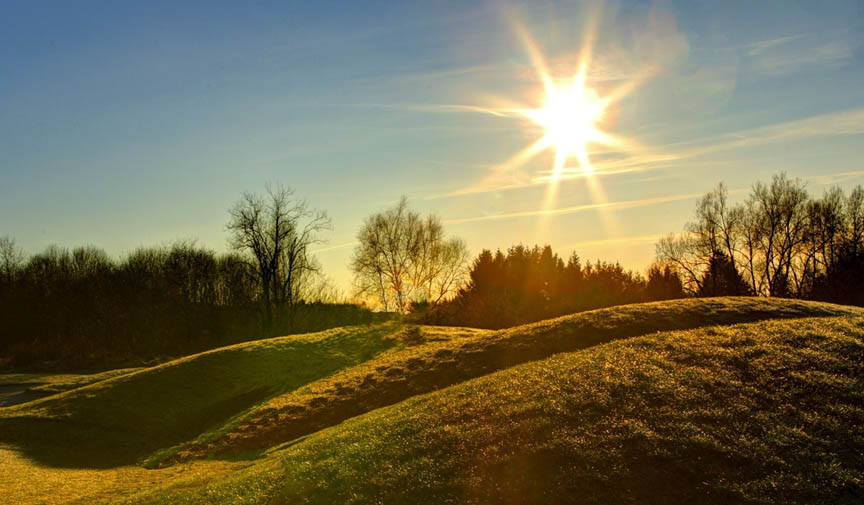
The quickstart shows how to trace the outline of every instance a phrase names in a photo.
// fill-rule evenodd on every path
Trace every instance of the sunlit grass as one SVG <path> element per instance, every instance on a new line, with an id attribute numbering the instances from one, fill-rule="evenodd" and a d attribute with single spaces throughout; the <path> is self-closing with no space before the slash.
<path id="1" fill-rule="evenodd" d="M 149 463 L 157 464 L 177 450 L 179 459 L 215 454 L 226 458 L 232 454 L 251 455 L 277 444 L 304 436 L 373 409 L 393 404 L 411 397 L 525 362 L 545 358 L 556 353 L 572 351 L 611 341 L 663 330 L 686 329 L 708 325 L 741 323 L 769 318 L 803 317 L 817 315 L 864 314 L 862 310 L 826 304 L 762 298 L 725 298 L 721 299 L 693 299 L 622 306 L 586 312 L 498 331 L 429 327 L 416 328 L 418 345 L 392 349 L 364 362 L 270 400 L 234 418 L 228 423 L 170 451 L 156 455 Z"/>
<path id="2" fill-rule="evenodd" d="M 561 497 L 579 497 L 580 503 L 618 503 L 634 497 L 673 503 L 684 499 L 673 491 L 668 501 L 651 494 L 658 489 L 694 489 L 707 492 L 687 499 L 726 497 L 745 502 L 786 503 L 779 499 L 758 500 L 775 481 L 789 489 L 792 497 L 860 489 L 838 440 L 860 443 L 845 427 L 862 420 L 856 406 L 861 374 L 861 309 L 793 300 L 754 298 L 685 299 L 632 305 L 582 313 L 500 331 L 385 325 L 345 328 L 231 346 L 93 384 L 24 405 L 0 409 L 0 487 L 5 503 L 89 503 L 447 503 L 501 503 L 504 488 L 532 503 L 561 503 Z M 626 338 L 661 331 L 767 319 L 845 315 L 849 318 L 799 319 Z M 733 439 L 751 421 L 771 436 Z M 779 446 L 798 447 L 799 460 L 771 470 L 785 455 Z M 216 458 L 177 463 L 175 453 Z M 724 464 L 727 456 L 748 469 L 747 476 Z M 816 455 L 826 466 L 807 467 L 806 455 Z M 158 470 L 143 470 L 144 461 L 170 465 Z M 670 481 L 662 468 L 674 468 L 682 480 Z"/>
<path id="3" fill-rule="evenodd" d="M 864 422 L 864 361 L 864 319 L 858 317 L 766 322 L 665 333 L 620 341 L 511 368 L 363 415 L 276 451 L 226 479 L 175 490 L 170 486 L 135 500 L 139 503 L 803 503 L 851 503 L 862 494 L 864 436 L 859 428 Z"/>

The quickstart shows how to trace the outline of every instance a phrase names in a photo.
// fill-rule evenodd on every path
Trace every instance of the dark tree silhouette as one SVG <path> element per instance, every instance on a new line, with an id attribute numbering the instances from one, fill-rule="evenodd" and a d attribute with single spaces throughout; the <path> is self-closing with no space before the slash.
<path id="1" fill-rule="evenodd" d="M 298 300 L 298 296 L 311 274 L 318 273 L 319 268 L 309 253 L 309 246 L 319 241 L 318 233 L 330 228 L 331 222 L 324 211 L 311 210 L 307 202 L 295 199 L 293 189 L 280 185 L 267 184 L 265 196 L 246 192 L 230 211 L 230 220 L 227 228 L 230 233 L 230 244 L 237 251 L 249 257 L 259 284 L 266 326 L 274 325 L 274 314 L 281 316 Z"/>
<path id="2" fill-rule="evenodd" d="M 624 269 L 620 264 L 601 262 L 582 264 L 578 256 L 573 254 L 566 263 L 548 246 L 529 248 L 518 244 L 505 253 L 483 250 L 474 261 L 469 274 L 469 281 L 453 300 L 434 308 L 423 316 L 424 321 L 435 324 L 472 326 L 488 328 L 500 328 L 584 310 L 649 299 L 646 281 L 636 273 Z M 654 288 L 662 299 L 684 295 L 680 288 L 681 284 L 674 269 L 666 269 L 664 280 L 654 279 Z"/>
<path id="3" fill-rule="evenodd" d="M 710 261 L 707 269 L 701 281 L 697 295 L 701 297 L 728 296 L 740 296 L 751 295 L 752 293 L 748 284 L 729 258 L 729 257 L 721 253 L 713 257 Z"/>
<path id="4" fill-rule="evenodd" d="M 848 287 L 863 281 L 859 266 L 864 248 L 864 190 L 859 186 L 853 189 L 847 198 L 839 188 L 831 188 L 818 199 L 811 198 L 800 180 L 790 179 L 782 173 L 773 177 L 769 185 L 757 181 L 746 200 L 734 206 L 727 205 L 725 186 L 721 184 L 698 203 L 695 214 L 695 220 L 687 224 L 683 234 L 664 238 L 657 245 L 657 259 L 673 265 L 682 273 L 685 290 L 699 296 L 735 294 L 793 297 L 861 303 Z"/>
<path id="5" fill-rule="evenodd" d="M 677 272 L 672 265 L 667 264 L 663 265 L 655 263 L 648 269 L 648 280 L 645 289 L 645 298 L 648 300 L 662 300 L 682 298 L 686 296 L 681 279 Z"/>

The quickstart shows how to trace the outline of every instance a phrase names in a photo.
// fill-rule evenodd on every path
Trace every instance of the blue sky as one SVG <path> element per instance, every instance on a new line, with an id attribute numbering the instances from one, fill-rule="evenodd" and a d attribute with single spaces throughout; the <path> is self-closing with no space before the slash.
<path id="1" fill-rule="evenodd" d="M 585 258 L 617 259 L 637 269 L 650 263 L 657 236 L 682 229 L 698 196 L 724 180 L 738 199 L 752 183 L 782 170 L 805 179 L 815 195 L 833 183 L 848 188 L 864 181 L 864 5 L 861 1 L 659 2 L 193 2 L 6 2 L 0 6 L 0 235 L 11 235 L 31 254 L 50 244 L 95 244 L 114 254 L 188 237 L 216 250 L 225 250 L 227 210 L 244 190 L 262 191 L 265 181 L 281 181 L 332 215 L 334 228 L 318 255 L 327 273 L 348 290 L 351 244 L 362 219 L 406 194 L 417 209 L 437 213 L 473 249 L 507 247 L 515 243 L 548 243 L 566 255 L 573 249 Z M 507 101 L 536 107 L 540 85 L 516 28 L 524 24 L 544 53 L 554 78 L 572 76 L 588 26 L 596 27 L 596 44 L 587 82 L 602 93 L 646 73 L 650 75 L 610 110 L 603 129 L 633 142 L 630 150 L 594 152 L 599 175 L 561 180 L 555 202 L 544 205 L 545 186 L 536 179 L 551 167 L 552 152 L 545 152 L 515 169 L 501 169 L 506 161 L 538 137 L 537 128 L 521 120 L 468 110 Z"/>

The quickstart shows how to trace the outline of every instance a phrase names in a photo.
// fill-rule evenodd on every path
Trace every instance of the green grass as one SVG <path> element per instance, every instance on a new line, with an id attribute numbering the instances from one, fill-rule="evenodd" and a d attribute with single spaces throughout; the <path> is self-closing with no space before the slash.
<path id="1" fill-rule="evenodd" d="M 9 385 L 26 385 L 28 391 L 47 395 L 59 393 L 137 371 L 143 368 L 124 368 L 97 373 L 81 374 L 25 374 L 21 373 L 9 374 L 0 374 L 0 386 Z"/>
<path id="2" fill-rule="evenodd" d="M 400 323 L 344 328 L 235 345 L 107 379 L 19 406 L 0 408 L 0 500 L 4 503 L 393 503 L 724 503 L 839 503 L 861 501 L 862 439 L 862 309 L 790 300 L 747 298 L 720 298 L 638 304 L 583 313 L 499 331 L 428 327 L 403 327 Z M 55 382 L 61 388 L 78 386 L 72 378 Z M 141 467 L 160 463 L 168 467 L 149 471 Z"/>
<path id="3" fill-rule="evenodd" d="M 392 504 L 487 503 L 607 504 L 612 503 L 861 503 L 864 490 L 864 317 L 774 321 L 665 333 L 618 341 L 521 365 L 379 409 L 269 453 L 252 466 L 217 481 L 186 482 L 179 490 L 169 484 L 124 502 L 145 504 L 384 503 Z"/>
<path id="4" fill-rule="evenodd" d="M 397 344 L 397 340 L 385 338 L 399 326 L 389 323 L 380 325 L 342 328 L 311 334 L 283 337 L 236 345 L 192 356 L 69 391 L 29 403 L 0 409 L 0 444 L 11 446 L 40 463 L 51 466 L 104 468 L 135 463 L 157 451 L 194 437 L 267 399 L 361 362 Z"/>
<path id="5" fill-rule="evenodd" d="M 686 329 L 709 325 L 738 323 L 765 319 L 821 315 L 864 314 L 861 309 L 780 299 L 726 298 L 722 299 L 695 299 L 624 306 L 581 313 L 499 331 L 488 331 L 433 327 L 416 328 L 418 345 L 392 350 L 363 363 L 270 400 L 231 420 L 230 426 L 224 426 L 178 448 L 173 458 L 163 459 L 161 454 L 151 459 L 150 464 L 187 460 L 194 457 L 250 457 L 271 446 L 301 437 L 377 408 L 515 365 L 544 358 L 557 353 L 578 350 L 617 339 L 626 338 L 662 330 Z"/>

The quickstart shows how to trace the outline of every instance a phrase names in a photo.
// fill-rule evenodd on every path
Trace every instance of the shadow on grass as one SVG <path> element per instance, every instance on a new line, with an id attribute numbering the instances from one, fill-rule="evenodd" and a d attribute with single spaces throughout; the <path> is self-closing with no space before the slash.
<path id="1" fill-rule="evenodd" d="M 220 401 L 198 412 L 195 417 L 186 419 L 182 425 L 160 430 L 144 425 L 125 425 L 108 428 L 97 424 L 75 422 L 68 419 L 49 418 L 29 415 L 0 418 L 0 444 L 12 446 L 24 456 L 41 464 L 52 467 L 102 469 L 135 464 L 159 449 L 172 446 L 196 436 L 207 429 L 222 423 L 232 416 L 272 396 L 272 388 L 258 388 Z"/>
<path id="2" fill-rule="evenodd" d="M 45 393 L 32 391 L 29 384 L 0 384 L 0 407 L 9 406 L 25 403 L 48 396 L 52 393 Z"/>

